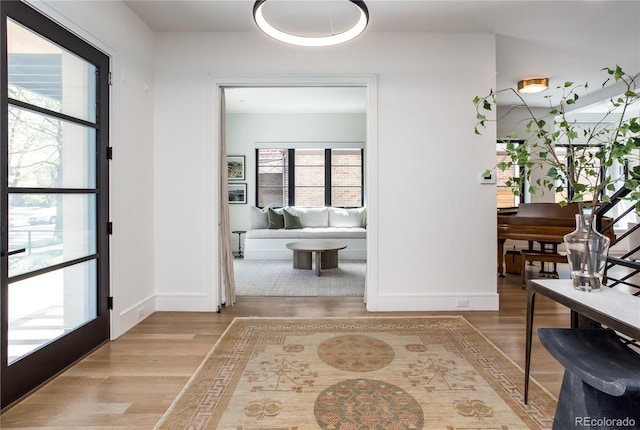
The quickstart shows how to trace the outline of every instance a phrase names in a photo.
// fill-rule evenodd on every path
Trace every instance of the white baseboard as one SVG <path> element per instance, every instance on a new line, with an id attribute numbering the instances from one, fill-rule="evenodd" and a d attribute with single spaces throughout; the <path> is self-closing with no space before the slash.
<path id="1" fill-rule="evenodd" d="M 155 296 L 156 310 L 159 311 L 179 311 L 206 312 L 217 311 L 214 307 L 213 302 L 207 293 L 193 293 L 189 294 L 181 293 L 160 293 Z"/>
<path id="2" fill-rule="evenodd" d="M 377 309 L 370 309 L 368 305 L 366 310 L 383 312 L 402 311 L 496 311 L 499 309 L 499 297 L 497 293 L 489 293 L 487 294 L 468 294 L 446 295 L 438 294 L 431 295 L 427 294 L 423 295 L 382 295 L 376 298 Z M 463 306 L 466 302 L 467 306 Z"/>
<path id="3" fill-rule="evenodd" d="M 124 310 L 119 313 L 118 329 L 118 333 L 113 333 L 113 336 L 116 337 L 126 332 L 152 314 L 156 311 L 156 305 L 155 296 L 150 296 L 140 301 L 134 305 Z"/>

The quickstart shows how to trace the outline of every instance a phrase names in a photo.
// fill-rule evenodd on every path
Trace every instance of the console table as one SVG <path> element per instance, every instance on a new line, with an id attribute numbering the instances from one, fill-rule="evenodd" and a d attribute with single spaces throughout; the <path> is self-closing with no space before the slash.
<path id="1" fill-rule="evenodd" d="M 538 279 L 528 281 L 527 288 L 526 346 L 525 357 L 524 403 L 527 404 L 531 356 L 531 351 L 535 297 L 537 293 L 544 295 L 572 310 L 571 326 L 575 328 L 578 324 L 578 315 L 582 315 L 605 326 L 615 330 L 633 339 L 640 340 L 640 298 L 605 286 L 601 287 L 601 292 L 586 292 L 575 289 L 570 279 Z"/>

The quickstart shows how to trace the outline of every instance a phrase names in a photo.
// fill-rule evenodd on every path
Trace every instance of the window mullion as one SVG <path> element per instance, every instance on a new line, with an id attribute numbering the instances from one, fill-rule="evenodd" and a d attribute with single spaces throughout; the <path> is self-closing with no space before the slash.
<path id="1" fill-rule="evenodd" d="M 365 195 L 364 197 L 365 183 L 365 172 L 364 159 L 365 161 L 364 152 L 364 148 L 361 148 L 360 153 L 361 181 L 361 191 L 360 195 L 361 201 L 361 206 L 364 206 L 364 201 Z"/>
<path id="2" fill-rule="evenodd" d="M 288 172 L 289 178 L 288 185 L 289 203 L 288 201 L 289 206 L 295 206 L 295 149 L 288 149 L 288 157 L 289 161 L 288 166 Z"/>
<path id="3" fill-rule="evenodd" d="M 325 176 L 325 182 L 324 186 L 325 192 L 325 206 L 331 206 L 332 201 L 331 192 L 332 185 L 331 176 L 332 165 L 331 156 L 331 149 L 325 149 L 325 164 L 324 168 Z"/>

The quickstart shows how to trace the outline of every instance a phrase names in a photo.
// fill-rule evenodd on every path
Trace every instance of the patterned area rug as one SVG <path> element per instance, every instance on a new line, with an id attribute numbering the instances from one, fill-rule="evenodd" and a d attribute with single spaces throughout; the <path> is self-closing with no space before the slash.
<path id="1" fill-rule="evenodd" d="M 234 259 L 234 265 L 237 296 L 364 296 L 366 269 L 366 261 L 339 260 L 339 268 L 321 270 L 321 276 L 316 276 L 314 270 L 294 269 L 292 265 L 292 260 L 252 260 Z"/>
<path id="2" fill-rule="evenodd" d="M 523 405 L 523 371 L 512 362 L 462 317 L 363 317 L 311 319 L 291 318 L 236 318 L 209 354 L 185 388 L 156 427 L 160 429 L 293 430 L 327 429 L 346 430 L 364 429 L 368 430 L 441 429 L 446 430 L 493 429 L 502 430 L 551 428 L 557 400 L 532 380 L 529 405 Z"/>

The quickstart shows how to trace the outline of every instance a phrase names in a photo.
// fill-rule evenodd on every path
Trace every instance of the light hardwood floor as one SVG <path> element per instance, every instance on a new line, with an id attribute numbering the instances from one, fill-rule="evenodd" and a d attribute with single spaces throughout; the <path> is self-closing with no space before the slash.
<path id="1" fill-rule="evenodd" d="M 524 368 L 525 292 L 518 284 L 520 275 L 508 275 L 499 280 L 500 310 L 493 312 L 438 312 L 368 313 L 360 297 L 286 297 L 239 297 L 236 306 L 226 308 L 220 313 L 193 313 L 159 312 L 154 314 L 115 341 L 101 347 L 21 402 L 6 411 L 0 418 L 0 429 L 151 429 L 177 396 L 213 345 L 235 316 L 294 317 L 334 316 L 453 315 L 461 314 L 519 366 Z M 534 336 L 534 347 L 532 355 L 532 376 L 557 397 L 564 369 L 547 353 Z M 541 296 L 536 301 L 535 326 L 560 327 L 569 325 L 569 310 Z"/>

